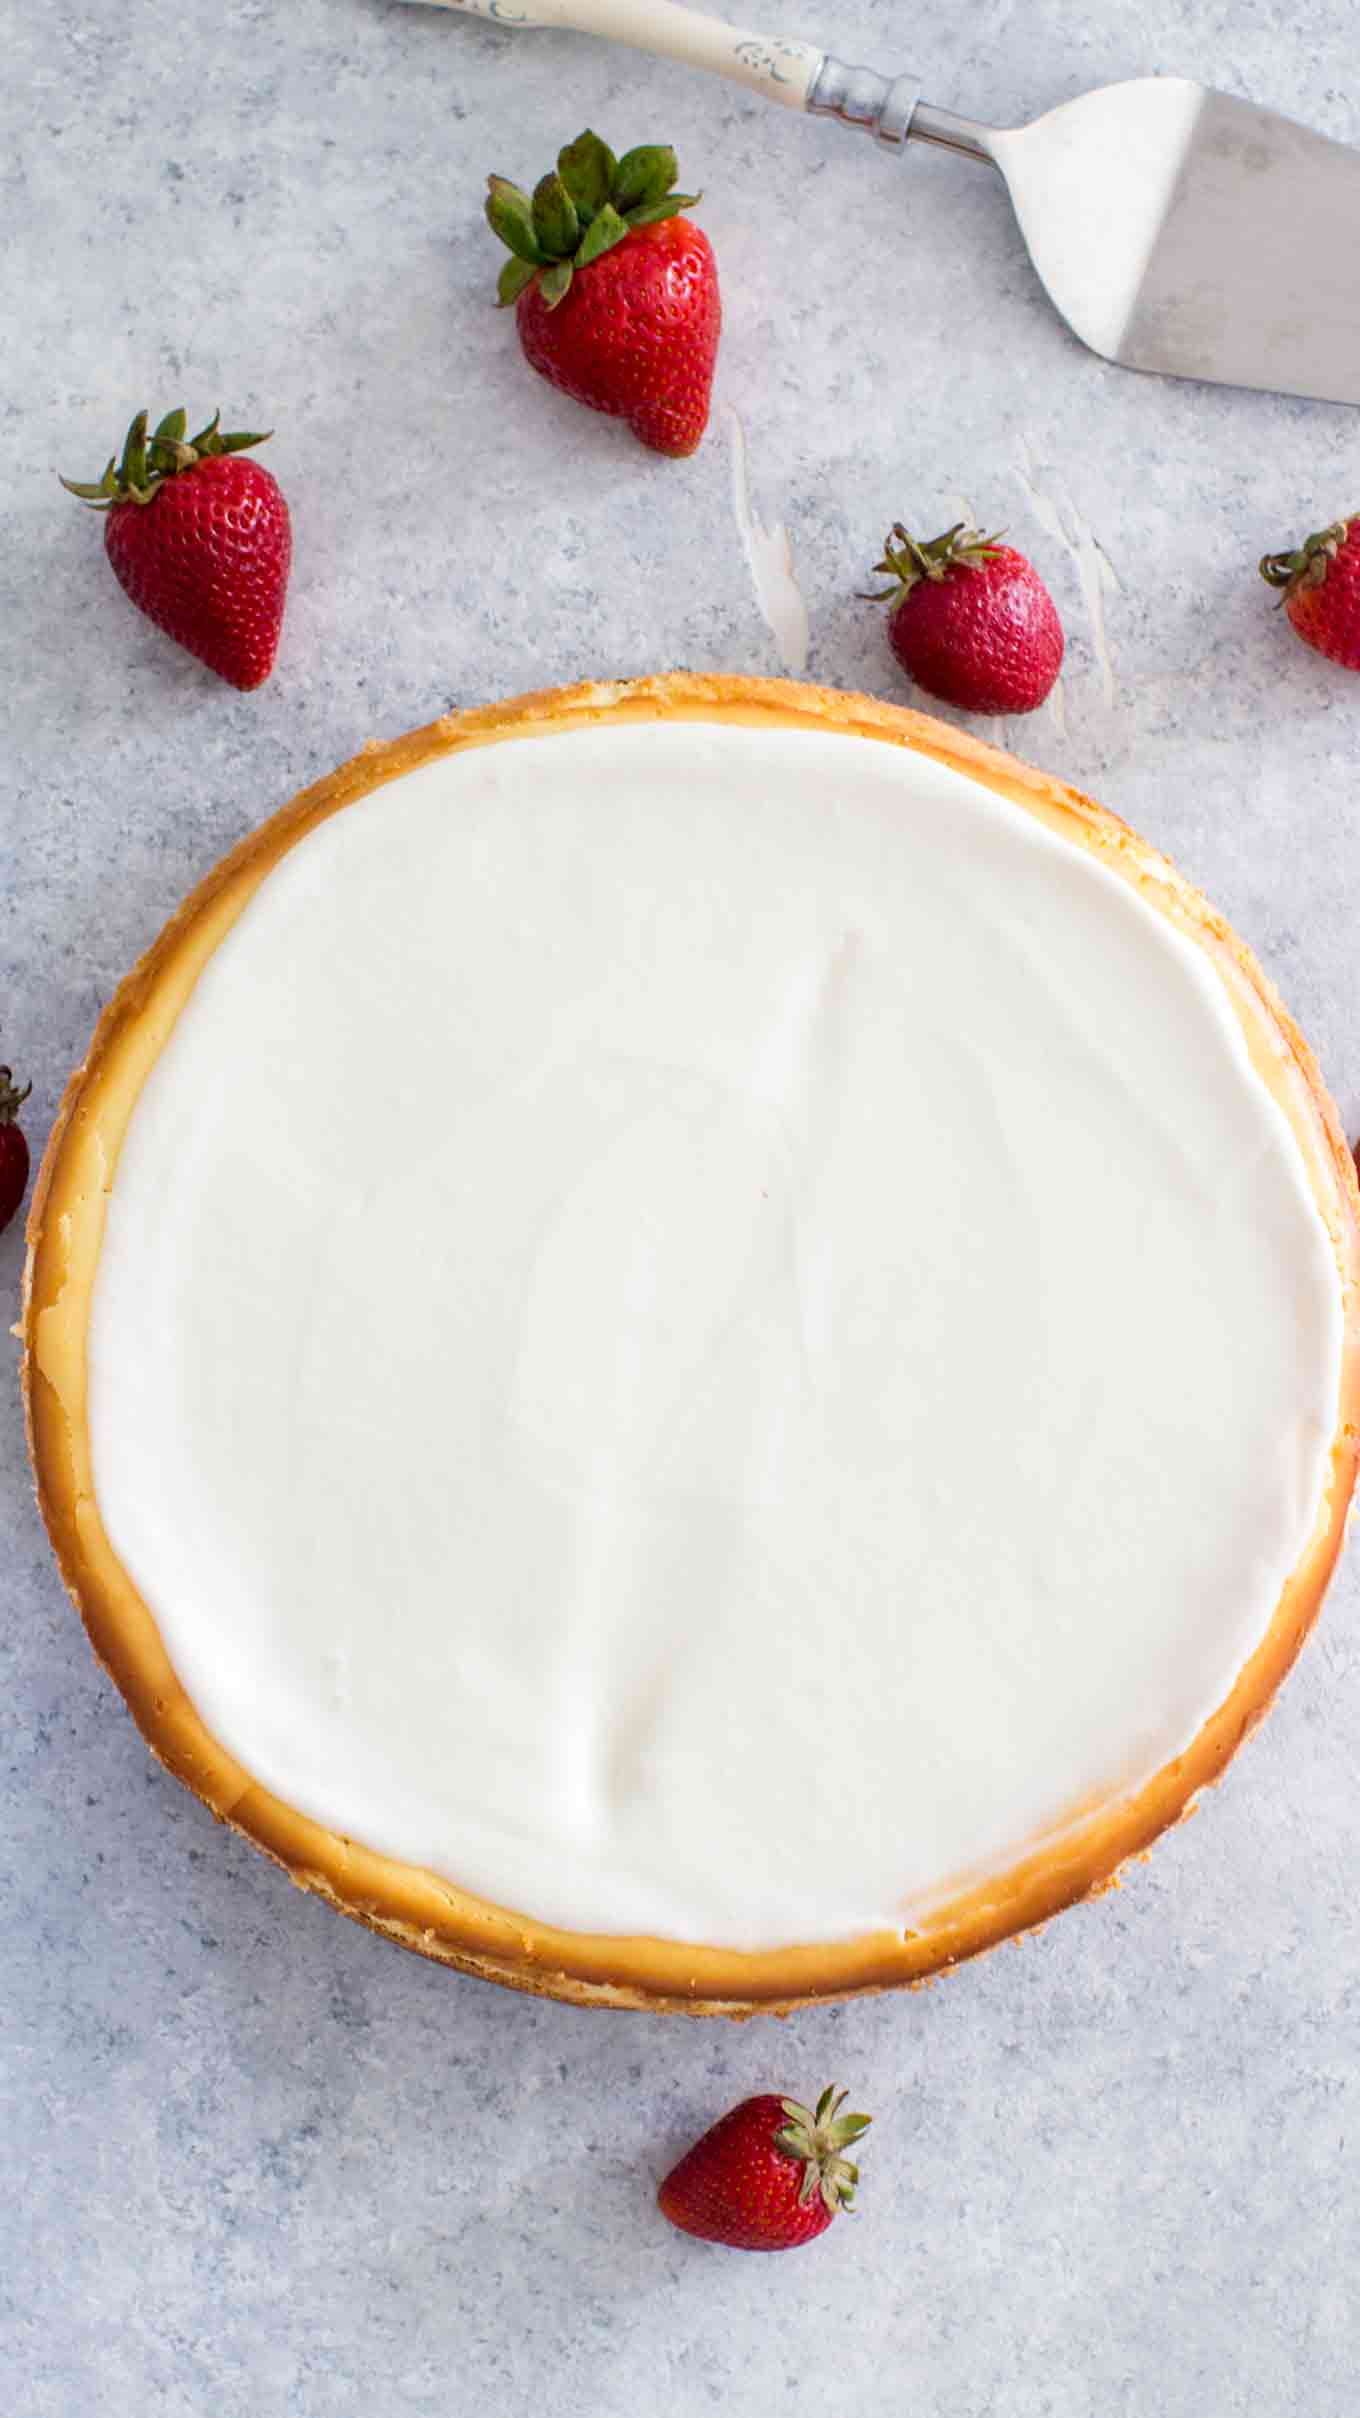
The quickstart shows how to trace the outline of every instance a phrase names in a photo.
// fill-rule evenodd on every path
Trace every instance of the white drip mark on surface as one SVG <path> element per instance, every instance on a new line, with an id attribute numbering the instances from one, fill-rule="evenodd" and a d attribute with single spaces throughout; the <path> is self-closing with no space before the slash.
<path id="1" fill-rule="evenodd" d="M 1105 595 L 1120 592 L 1120 584 L 1111 561 L 1065 489 L 1055 478 L 1051 483 L 1051 492 L 1041 485 L 1032 446 L 1022 432 L 1015 469 L 1038 524 L 1062 547 L 1075 564 L 1106 708 L 1113 708 L 1117 701 L 1117 686 L 1105 615 Z"/>
<path id="2" fill-rule="evenodd" d="M 773 637 L 781 665 L 791 676 L 805 673 L 809 654 L 809 622 L 806 604 L 794 569 L 791 541 L 782 521 L 766 526 L 756 513 L 751 494 L 745 431 L 736 410 L 729 406 L 732 440 L 733 505 L 759 611 Z"/>
<path id="3" fill-rule="evenodd" d="M 337 1644 L 331 1649 L 326 1658 L 329 1669 L 331 1692 L 336 1705 L 342 1709 L 348 1707 L 352 1700 L 352 1680 L 349 1648 L 343 1644 Z"/>

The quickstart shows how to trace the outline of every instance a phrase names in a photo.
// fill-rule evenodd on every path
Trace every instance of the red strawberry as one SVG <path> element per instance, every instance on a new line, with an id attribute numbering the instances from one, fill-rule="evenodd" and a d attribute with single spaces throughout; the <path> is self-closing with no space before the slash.
<path id="1" fill-rule="evenodd" d="M 1308 537 L 1296 551 L 1263 556 L 1259 568 L 1268 583 L 1282 592 L 1281 601 L 1295 630 L 1308 645 L 1350 670 L 1360 670 L 1360 519 L 1359 515 L 1334 523 Z"/>
<path id="2" fill-rule="evenodd" d="M 15 1121 L 19 1109 L 30 1094 L 31 1085 L 15 1088 L 10 1067 L 0 1065 L 0 1232 L 9 1224 L 22 1202 L 27 1185 L 30 1163 L 28 1144 L 22 1131 Z"/>
<path id="3" fill-rule="evenodd" d="M 931 541 L 917 542 L 900 523 L 894 525 L 875 569 L 894 582 L 888 589 L 874 592 L 872 600 L 892 603 L 888 639 L 907 676 L 936 696 L 964 710 L 987 714 L 1023 713 L 1036 709 L 1051 692 L 1062 664 L 1065 640 L 1057 610 L 1043 582 L 1025 555 L 960 523 Z"/>
<path id="4" fill-rule="evenodd" d="M 846 2093 L 827 2088 L 812 2111 L 790 2099 L 768 2094 L 744 2100 L 705 2133 L 664 2179 L 658 2193 L 658 2205 L 674 2226 L 699 2238 L 746 2250 L 771 2251 L 800 2246 L 824 2232 L 839 2209 L 853 2206 L 859 2169 L 842 2154 L 870 2125 L 867 2115 L 839 2115 Z"/>
<path id="5" fill-rule="evenodd" d="M 136 606 L 163 631 L 233 685 L 246 691 L 260 686 L 273 668 L 283 615 L 291 559 L 291 527 L 286 501 L 270 471 L 240 456 L 266 439 L 251 433 L 219 434 L 218 419 L 186 441 L 186 413 L 180 408 L 166 416 L 149 437 L 145 411 L 133 420 L 117 472 L 111 459 L 100 482 L 93 485 L 62 481 L 69 491 L 105 514 L 105 551 L 120 584 Z"/>
<path id="6" fill-rule="evenodd" d="M 668 146 L 643 146 L 618 158 L 589 129 L 559 154 L 557 170 L 542 179 L 531 197 L 502 177 L 490 177 L 486 213 L 492 227 L 514 256 L 502 268 L 498 289 L 501 305 L 515 304 L 521 348 L 533 369 L 589 408 L 623 418 L 643 444 L 668 455 L 685 456 L 696 450 L 706 427 L 721 321 L 716 262 L 705 234 L 680 213 L 699 197 L 675 193 L 676 156 Z"/>

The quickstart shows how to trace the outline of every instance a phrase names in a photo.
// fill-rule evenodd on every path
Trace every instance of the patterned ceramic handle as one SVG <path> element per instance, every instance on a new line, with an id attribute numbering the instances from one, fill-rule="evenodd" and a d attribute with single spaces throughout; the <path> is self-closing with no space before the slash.
<path id="1" fill-rule="evenodd" d="M 823 52 L 813 45 L 776 36 L 752 34 L 668 0 L 436 0 L 438 4 L 506 26 L 557 27 L 591 33 L 724 76 L 796 110 L 804 110 L 823 62 Z"/>

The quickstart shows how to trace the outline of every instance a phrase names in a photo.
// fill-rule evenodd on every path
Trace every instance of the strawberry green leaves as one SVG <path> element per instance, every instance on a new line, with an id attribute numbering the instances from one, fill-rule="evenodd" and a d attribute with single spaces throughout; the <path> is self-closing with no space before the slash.
<path id="1" fill-rule="evenodd" d="M 588 129 L 558 154 L 558 173 L 584 224 L 588 224 L 613 196 L 619 166 L 614 154 L 603 140 Z"/>
<path id="2" fill-rule="evenodd" d="M 700 196 L 673 193 L 650 203 L 634 206 L 627 214 L 627 224 L 633 228 L 639 228 L 659 223 L 679 214 L 699 200 Z"/>
<path id="3" fill-rule="evenodd" d="M 535 281 L 549 310 L 555 308 L 569 290 L 574 272 L 587 268 L 639 228 L 657 224 L 692 206 L 701 197 L 672 191 L 677 170 L 675 152 L 668 146 L 640 146 L 617 159 L 608 145 L 589 128 L 559 152 L 556 170 L 542 178 L 531 195 L 501 176 L 489 176 L 485 211 L 490 226 L 512 255 L 499 274 L 497 297 L 501 308 L 515 303 Z"/>
<path id="4" fill-rule="evenodd" d="M 488 177 L 488 192 L 485 208 L 487 219 L 493 231 L 514 255 L 533 266 L 544 258 L 533 222 L 532 204 L 528 195 L 508 180 L 494 174 Z"/>
<path id="5" fill-rule="evenodd" d="M 182 406 L 166 414 L 148 435 L 149 414 L 143 410 L 134 417 L 126 435 L 121 461 L 111 456 L 99 482 L 87 483 L 59 480 L 66 490 L 96 510 L 106 511 L 119 502 L 150 503 L 167 479 L 205 459 L 246 451 L 266 441 L 269 432 L 220 432 L 220 412 L 191 438 L 186 438 L 187 414 Z"/>
<path id="6" fill-rule="evenodd" d="M 619 164 L 614 197 L 615 205 L 633 228 L 658 223 L 695 204 L 701 196 L 676 193 L 672 190 L 678 172 L 675 152 L 668 146 L 642 146 L 626 154 Z"/>
<path id="7" fill-rule="evenodd" d="M 858 2166 L 842 2154 L 868 2129 L 871 2118 L 862 2114 L 839 2114 L 848 2092 L 827 2088 L 812 2111 L 787 2098 L 781 2102 L 786 2122 L 774 2135 L 775 2146 L 787 2156 L 803 2163 L 804 2171 L 799 2191 L 799 2204 L 805 2204 L 819 2191 L 829 2214 L 852 2209 L 859 2180 Z"/>
<path id="8" fill-rule="evenodd" d="M 498 303 L 501 308 L 512 305 L 535 277 L 537 265 L 522 258 L 512 256 L 504 263 L 499 275 L 497 287 Z"/>
<path id="9" fill-rule="evenodd" d="M 629 231 L 629 224 L 610 202 L 606 201 L 587 229 L 576 256 L 576 266 L 585 267 L 615 245 L 625 239 Z"/>
<path id="10" fill-rule="evenodd" d="M 628 151 L 619 163 L 614 189 L 615 203 L 623 213 L 640 205 L 649 205 L 661 199 L 673 186 L 678 172 L 676 154 L 670 146 L 644 146 Z"/>
<path id="11" fill-rule="evenodd" d="M 568 189 L 559 173 L 551 172 L 543 178 L 535 188 L 532 203 L 533 230 L 543 255 L 551 259 L 571 258 L 581 238 L 581 221 Z"/>
<path id="12" fill-rule="evenodd" d="M 900 604 L 922 581 L 941 583 L 956 568 L 978 569 L 994 559 L 1004 531 L 986 535 L 959 522 L 933 540 L 919 541 L 898 521 L 885 541 L 883 556 L 872 568 L 893 583 L 885 589 L 862 593 L 862 600 Z"/>

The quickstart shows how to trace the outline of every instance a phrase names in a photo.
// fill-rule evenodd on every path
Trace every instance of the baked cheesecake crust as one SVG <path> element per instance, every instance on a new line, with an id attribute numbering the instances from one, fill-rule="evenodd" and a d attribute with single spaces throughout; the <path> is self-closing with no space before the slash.
<path id="1" fill-rule="evenodd" d="M 24 1398 L 39 1500 L 62 1574 L 96 1648 L 155 1753 L 214 1811 L 279 1861 L 295 1881 L 399 1943 L 480 1977 L 583 2004 L 745 2015 L 858 1992 L 913 1984 L 1109 1885 L 1119 1866 L 1187 1812 L 1265 1711 L 1316 1615 L 1343 1538 L 1356 1467 L 1360 1364 L 1360 1206 L 1352 1157 L 1309 1050 L 1251 955 L 1218 915 L 1166 862 L 1104 808 L 947 725 L 870 699 L 790 683 L 679 675 L 545 692 L 447 718 L 361 755 L 300 795 L 240 844 L 191 895 L 111 1000 L 61 1104 L 32 1201 L 22 1326 Z M 1226 1699 L 1187 1749 L 1133 1796 L 1098 1806 L 1000 1875 L 961 1891 L 914 1930 L 752 1954 L 661 1941 L 559 1932 L 471 1897 L 437 1876 L 373 1853 L 307 1819 L 254 1781 L 209 1733 L 174 1673 L 152 1616 L 111 1548 L 93 1489 L 86 1410 L 86 1335 L 108 1194 L 135 1101 L 204 965 L 277 861 L 311 828 L 370 791 L 434 758 L 467 748 L 604 722 L 664 717 L 838 731 L 917 751 L 992 789 L 1099 859 L 1203 951 L 1224 988 L 1257 1069 L 1288 1120 L 1335 1256 L 1344 1323 L 1341 1394 L 1326 1487 L 1311 1540 L 1282 1592 L 1269 1630 Z"/>

